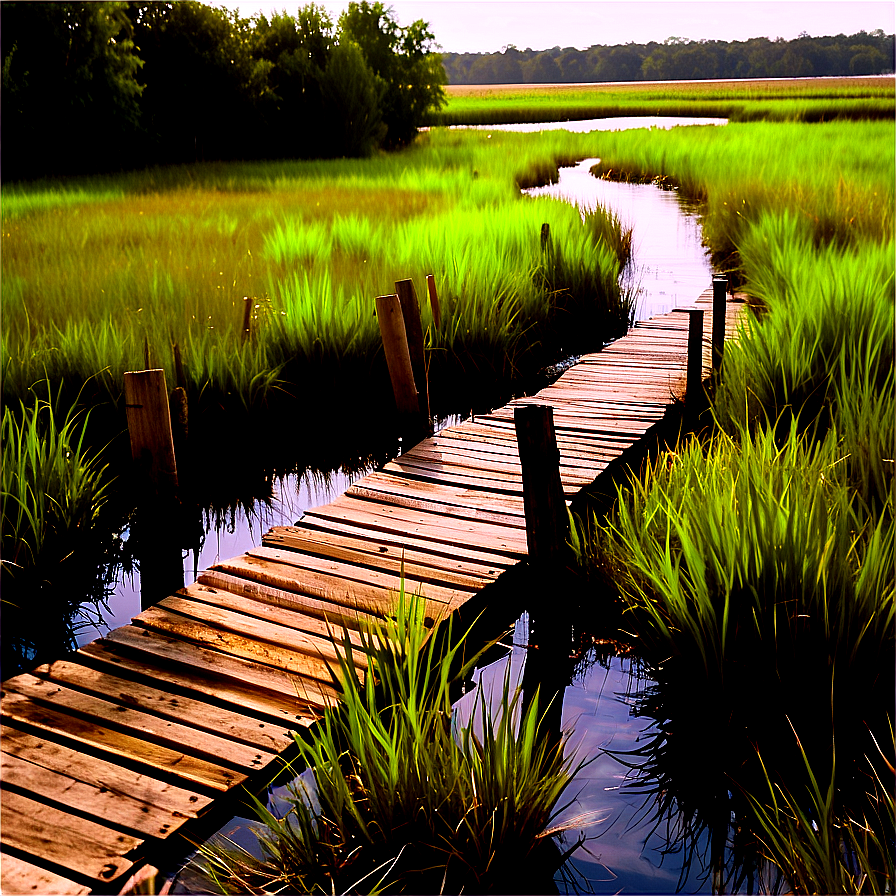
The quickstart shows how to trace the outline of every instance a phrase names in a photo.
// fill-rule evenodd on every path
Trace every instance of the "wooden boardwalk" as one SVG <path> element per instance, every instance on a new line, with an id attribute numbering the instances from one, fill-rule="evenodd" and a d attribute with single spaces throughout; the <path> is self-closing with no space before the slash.
<path id="1" fill-rule="evenodd" d="M 330 504 L 308 511 L 298 525 L 272 529 L 258 548 L 215 565 L 191 585 L 69 657 L 2 683 L 2 883 L 2 894 L 119 893 L 133 873 L 160 860 L 172 835 L 190 832 L 215 802 L 246 782 L 259 783 L 292 741 L 291 731 L 311 724 L 335 697 L 328 668 L 336 653 L 326 624 L 357 626 L 358 620 L 391 612 L 402 568 L 407 590 L 422 589 L 431 618 L 451 613 L 527 555 L 520 466 L 513 421 L 513 406 L 528 402 L 553 405 L 565 495 L 570 499 L 646 435 L 683 391 L 688 315 L 673 313 L 644 322 L 599 353 L 589 355 L 538 394 L 440 432 L 364 478 Z M 698 300 L 707 307 L 703 362 L 708 366 L 712 290 Z M 728 303 L 729 330 L 743 304 Z"/>

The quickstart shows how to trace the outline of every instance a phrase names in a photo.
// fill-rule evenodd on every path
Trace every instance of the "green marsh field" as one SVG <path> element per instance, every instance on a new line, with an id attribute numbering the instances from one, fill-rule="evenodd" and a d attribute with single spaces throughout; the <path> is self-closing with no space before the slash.
<path id="1" fill-rule="evenodd" d="M 89 535 L 110 505 L 111 476 L 126 482 L 122 374 L 151 362 L 176 381 L 172 344 L 181 350 L 191 411 L 191 451 L 246 458 L 289 417 L 291 437 L 312 443 L 334 434 L 364 446 L 362 429 L 390 421 L 392 402 L 374 313 L 374 299 L 410 276 L 423 299 L 426 274 L 434 275 L 443 309 L 440 329 L 423 302 L 433 408 L 441 416 L 489 406 L 524 388 L 544 366 L 622 335 L 631 319 L 632 298 L 620 286 L 631 238 L 611 216 L 520 195 L 518 188 L 551 181 L 562 164 L 597 156 L 596 176 L 660 183 L 697 203 L 713 260 L 750 296 L 751 309 L 712 389 L 709 425 L 624 485 L 609 516 L 580 520 L 574 535 L 586 603 L 610 595 L 622 631 L 657 675 L 671 731 L 691 724 L 714 731 L 697 758 L 706 793 L 668 783 L 668 797 L 697 812 L 709 793 L 732 792 L 730 811 L 750 830 L 750 851 L 779 867 L 793 892 L 891 892 L 893 883 L 894 449 L 896 394 L 894 387 L 894 88 L 889 78 L 726 84 L 453 91 L 437 123 L 476 123 L 650 114 L 729 117 L 727 127 L 574 134 L 432 129 L 404 150 L 360 160 L 205 163 L 78 179 L 4 185 L 2 198 L 3 556 L 4 623 L 35 581 L 49 595 L 55 572 L 104 541 Z M 550 223 L 554 250 L 543 252 L 539 236 L 542 223 Z M 663 761 L 686 763 L 670 738 Z M 252 304 L 252 334 L 243 333 L 245 301 Z"/>

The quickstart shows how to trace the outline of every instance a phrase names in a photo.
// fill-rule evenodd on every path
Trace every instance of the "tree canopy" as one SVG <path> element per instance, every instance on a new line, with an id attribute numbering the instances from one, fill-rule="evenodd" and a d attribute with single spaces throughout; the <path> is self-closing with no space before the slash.
<path id="1" fill-rule="evenodd" d="M 556 47 L 541 51 L 508 46 L 499 52 L 482 54 L 441 54 L 450 84 L 528 83 L 568 83 L 655 80 L 696 80 L 720 78 L 758 78 L 843 76 L 893 73 L 894 67 L 894 35 L 878 30 L 847 35 L 811 37 L 804 33 L 792 41 L 759 37 L 743 41 L 694 41 L 672 36 L 662 43 L 613 45 L 594 45 L 586 50 Z"/>
<path id="2" fill-rule="evenodd" d="M 170 2 L 18 2 L 0 4 L 0 49 L 2 56 L 3 179 L 119 169 L 151 164 L 228 159 L 319 157 L 368 154 L 380 147 L 399 147 L 412 139 L 428 112 L 443 104 L 445 76 L 429 27 L 422 19 L 403 27 L 381 2 L 351 2 L 335 26 L 326 9 L 311 2 L 295 14 L 247 17 L 193 0 Z"/>

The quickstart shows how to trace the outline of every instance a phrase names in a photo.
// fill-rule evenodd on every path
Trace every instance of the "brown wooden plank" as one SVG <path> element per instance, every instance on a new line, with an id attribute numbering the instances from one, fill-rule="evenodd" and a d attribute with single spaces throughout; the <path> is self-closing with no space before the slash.
<path id="1" fill-rule="evenodd" d="M 353 519 L 349 516 L 342 514 L 316 516 L 312 510 L 303 515 L 301 526 L 306 531 L 345 535 L 356 538 L 376 537 L 377 542 L 398 549 L 417 550 L 450 559 L 457 558 L 482 562 L 495 569 L 498 574 L 518 562 L 513 555 L 503 555 L 486 549 L 480 544 L 478 548 L 470 544 L 458 544 L 456 540 L 443 541 L 410 535 L 399 527 L 376 528 L 368 525 L 366 520 Z M 380 521 L 374 520 L 374 525 Z"/>
<path id="2" fill-rule="evenodd" d="M 119 701 L 117 690 L 114 686 L 111 694 L 102 697 L 80 691 L 51 680 L 42 678 L 26 673 L 7 680 L 3 685 L 5 700 L 13 694 L 51 706 L 57 710 L 106 724 L 131 736 L 173 749 L 182 749 L 194 756 L 225 763 L 251 772 L 265 766 L 273 757 L 275 750 L 248 745 L 141 710 Z"/>
<path id="3" fill-rule="evenodd" d="M 75 742 L 87 745 L 100 751 L 148 766 L 158 772 L 170 773 L 185 781 L 223 792 L 245 781 L 246 774 L 188 754 L 183 751 L 156 744 L 87 719 L 82 719 L 14 692 L 8 692 L 3 695 L 2 711 L 7 718 L 37 729 L 52 739 L 65 743 Z"/>
<path id="4" fill-rule="evenodd" d="M 6 846 L 58 865 L 101 882 L 113 880 L 133 866 L 133 861 L 123 857 L 140 845 L 142 840 L 97 823 L 80 818 L 5 789 L 0 795 L 3 823 L 0 829 L 0 841 Z"/>
<path id="5" fill-rule="evenodd" d="M 458 493 L 463 489 L 445 483 L 421 479 L 383 474 L 391 479 L 389 483 L 382 479 L 372 480 L 369 476 L 345 492 L 348 496 L 381 504 L 390 504 L 462 519 L 469 519 L 524 529 L 525 519 L 522 514 L 507 514 L 490 511 L 476 505 L 480 503 L 487 503 L 494 493 L 479 493 L 480 499 L 459 499 L 451 503 L 447 493 Z M 434 492 L 441 497 L 446 497 L 446 501 L 434 500 L 429 497 Z M 414 576 L 407 568 L 404 574 Z"/>
<path id="6" fill-rule="evenodd" d="M 313 558 L 299 558 L 295 553 L 270 547 L 263 546 L 246 551 L 246 557 L 258 558 L 270 563 L 274 563 L 289 567 L 297 577 L 296 581 L 304 582 L 309 572 L 319 573 L 323 576 L 344 579 L 350 583 L 354 591 L 359 584 L 398 593 L 403 580 L 399 570 L 390 571 L 385 564 L 382 568 L 361 567 Z M 435 602 L 448 604 L 454 597 L 457 589 L 417 581 L 404 569 L 404 588 L 406 593 L 416 593 L 419 588 L 427 599 Z"/>
<path id="7" fill-rule="evenodd" d="M 178 817 L 192 818 L 201 815 L 213 801 L 211 797 L 123 767 L 119 763 L 91 755 L 75 747 L 58 743 L 5 724 L 0 731 L 0 741 L 4 753 L 35 765 L 50 772 L 64 774 L 83 784 L 115 794 L 123 794 Z"/>
<path id="8" fill-rule="evenodd" d="M 187 697 L 113 675 L 107 670 L 100 671 L 76 662 L 64 660 L 40 666 L 33 670 L 33 674 L 64 686 L 75 688 L 131 707 L 248 745 L 258 747 L 269 752 L 279 752 L 294 741 L 285 727 L 274 726 L 233 710 L 210 705 L 208 701 Z"/>
<path id="9" fill-rule="evenodd" d="M 488 562 L 484 559 L 476 560 L 456 555 L 444 556 L 427 551 L 396 545 L 380 539 L 311 529 L 301 526 L 281 526 L 272 528 L 263 538 L 265 544 L 276 547 L 280 546 L 303 552 L 366 565 L 376 562 L 391 561 L 393 571 L 399 570 L 401 563 L 457 574 L 483 583 L 493 581 L 508 562 L 505 557 L 493 557 L 500 565 Z"/>
<path id="10" fill-rule="evenodd" d="M 99 670 L 105 670 L 158 684 L 164 683 L 174 691 L 194 696 L 201 695 L 208 699 L 210 704 L 223 703 L 290 730 L 310 725 L 319 715 L 306 704 L 296 700 L 294 690 L 289 697 L 284 697 L 244 682 L 222 677 L 207 666 L 187 664 L 144 653 L 135 655 L 125 647 L 107 639 L 102 639 L 88 644 L 79 650 L 77 655 L 80 662 L 89 662 Z M 143 637 L 152 634 L 144 629 L 136 629 Z"/>
<path id="11" fill-rule="evenodd" d="M 265 697 L 288 720 L 302 726 L 309 724 L 309 708 L 332 706 L 337 699 L 334 690 L 318 682 L 285 669 L 280 669 L 215 649 L 209 649 L 186 639 L 173 636 L 163 631 L 130 625 L 113 630 L 103 639 L 115 648 L 124 648 L 146 658 L 147 665 L 164 661 L 171 663 L 174 670 L 187 670 L 185 674 L 200 675 L 220 684 L 222 694 L 239 693 L 239 684 Z"/>
<path id="12" fill-rule="evenodd" d="M 198 609 L 199 604 L 181 599 L 172 605 L 169 599 L 135 617 L 134 624 L 158 631 L 239 657 L 265 663 L 308 679 L 306 689 L 310 691 L 312 685 L 325 694 L 336 696 L 335 690 L 330 683 L 338 669 L 334 645 L 319 645 L 306 636 L 281 627 L 257 622 L 253 626 L 251 618 L 206 606 L 205 613 Z M 268 641 L 246 632 L 266 626 L 268 636 L 291 637 L 293 644 L 286 647 L 282 641 Z M 310 653 L 319 649 L 330 655 Z"/>
<path id="13" fill-rule="evenodd" d="M 361 647 L 362 642 L 358 632 L 358 619 L 365 618 L 372 621 L 378 618 L 368 614 L 357 614 L 351 626 L 340 625 L 334 618 L 309 614 L 306 608 L 298 603 L 293 604 L 290 599 L 298 597 L 294 593 L 280 589 L 269 588 L 260 594 L 256 583 L 251 593 L 245 593 L 243 588 L 231 589 L 219 578 L 213 586 L 204 579 L 178 591 L 177 596 L 188 600 L 196 600 L 208 605 L 255 617 L 259 619 L 329 640 L 334 636 L 341 640 L 346 634 L 355 647 Z M 264 556 L 265 547 L 252 549 L 251 556 Z M 230 581 L 243 581 L 231 575 Z M 273 553 L 280 555 L 281 551 L 273 548 Z M 215 574 L 204 572 L 203 576 Z M 333 604 L 324 604 L 329 609 Z"/>
<path id="14" fill-rule="evenodd" d="M 501 448 L 501 453 L 485 451 L 481 451 L 475 443 L 451 442 L 441 439 L 438 445 L 417 446 L 413 451 L 404 453 L 401 458 L 414 457 L 429 458 L 435 460 L 464 466 L 468 464 L 475 469 L 489 469 L 493 467 L 506 470 L 514 475 L 521 475 L 521 468 L 517 449 L 507 447 Z M 589 460 L 565 455 L 561 451 L 559 463 L 561 469 L 569 469 L 573 475 L 579 473 L 587 478 L 594 478 L 594 464 Z"/>
<path id="15" fill-rule="evenodd" d="M 220 602 L 212 592 L 225 592 L 232 597 L 243 597 L 260 604 L 269 604 L 275 607 L 300 607 L 303 615 L 310 620 L 315 619 L 326 629 L 327 625 L 341 636 L 344 628 L 354 632 L 360 630 L 362 626 L 382 620 L 384 616 L 364 612 L 327 601 L 323 601 L 287 590 L 268 586 L 217 570 L 203 572 L 195 585 L 186 590 L 193 599 L 204 599 L 208 595 L 207 602 L 214 604 Z M 230 601 L 225 595 L 223 601 Z M 288 550 L 284 546 L 278 550 Z"/>
<path id="16" fill-rule="evenodd" d="M 353 525 L 361 525 L 384 532 L 413 537 L 428 542 L 439 542 L 446 546 L 482 547 L 492 553 L 503 554 L 513 558 L 519 558 L 526 555 L 525 535 L 518 529 L 468 521 L 455 521 L 445 517 L 429 513 L 388 506 L 377 507 L 369 502 L 348 498 L 341 498 L 329 504 L 306 513 L 303 519 L 327 519 L 339 522 L 347 521 Z"/>
<path id="17" fill-rule="evenodd" d="M 394 614 L 401 583 L 399 577 L 380 574 L 383 584 L 379 585 L 350 581 L 309 570 L 248 555 L 216 563 L 211 572 L 222 572 L 273 588 L 319 597 L 333 604 L 384 616 Z M 437 586 L 425 586 L 421 583 L 405 580 L 406 593 L 422 592 L 426 614 L 433 620 L 442 616 L 453 594 L 442 600 L 429 596 L 430 590 L 435 590 Z M 199 578 L 203 584 L 212 584 L 205 574 Z M 375 571 L 369 571 L 371 576 L 376 575 Z"/>
<path id="18" fill-rule="evenodd" d="M 146 803 L 126 793 L 86 784 L 60 772 L 54 772 L 4 752 L 0 756 L 0 768 L 3 778 L 3 786 L 16 788 L 44 801 L 51 801 L 117 827 L 133 830 L 145 837 L 164 838 L 177 830 L 188 820 L 187 816 Z"/>
<path id="19" fill-rule="evenodd" d="M 30 896 L 46 896 L 50 894 L 57 896 L 82 896 L 91 892 L 91 888 L 71 880 L 59 874 L 45 869 L 3 851 L 0 855 L 0 892 L 6 896 L 30 894 Z"/>

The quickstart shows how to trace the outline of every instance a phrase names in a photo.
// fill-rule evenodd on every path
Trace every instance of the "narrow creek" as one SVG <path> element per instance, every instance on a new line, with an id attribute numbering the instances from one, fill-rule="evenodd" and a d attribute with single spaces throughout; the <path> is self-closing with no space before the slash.
<path id="1" fill-rule="evenodd" d="M 650 763 L 649 745 L 661 735 L 647 705 L 654 682 L 645 677 L 637 661 L 597 646 L 580 659 L 563 698 L 562 729 L 571 733 L 566 748 L 590 763 L 576 778 L 563 802 L 572 802 L 556 822 L 572 824 L 562 839 L 566 849 L 580 837 L 586 838 L 556 882 L 559 892 L 634 893 L 713 892 L 714 878 L 705 855 L 709 836 L 672 812 L 659 811 L 654 785 L 644 767 Z M 634 229 L 633 254 L 628 285 L 637 292 L 636 320 L 642 320 L 692 302 L 711 282 L 713 270 L 702 243 L 699 220 L 675 192 L 652 185 L 618 183 L 599 180 L 589 172 L 598 159 L 585 159 L 573 167 L 562 168 L 556 184 L 526 191 L 529 195 L 561 198 L 585 208 L 600 204 Z M 272 499 L 255 516 L 209 532 L 196 568 L 203 569 L 220 557 L 235 555 L 256 544 L 269 526 L 297 520 L 305 509 L 330 501 L 350 484 L 350 476 L 338 471 L 313 481 L 292 476 L 274 483 Z M 486 695 L 494 688 L 500 690 L 509 667 L 511 686 L 522 683 L 528 639 L 528 617 L 525 613 L 515 624 L 513 638 L 505 656 L 477 671 L 473 679 Z M 252 821 L 236 816 L 218 832 L 244 848 L 257 852 Z M 129 584 L 129 597 L 116 606 L 116 626 L 139 612 L 139 588 Z M 175 879 L 171 893 L 193 893 L 200 884 L 189 866 Z M 274 812 L 288 810 L 288 790 L 280 786 L 268 789 L 268 803 Z M 475 687 L 456 704 L 457 722 L 465 722 L 476 699 Z M 725 123 L 720 120 L 659 122 L 652 119 L 628 126 Z M 187 583 L 193 580 L 193 557 L 184 569 Z M 587 815 L 593 823 L 579 828 L 574 819 Z M 548 129 L 547 124 L 527 128 Z"/>

